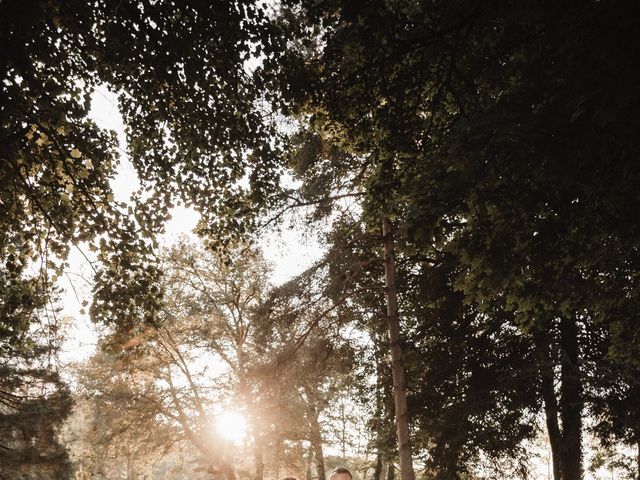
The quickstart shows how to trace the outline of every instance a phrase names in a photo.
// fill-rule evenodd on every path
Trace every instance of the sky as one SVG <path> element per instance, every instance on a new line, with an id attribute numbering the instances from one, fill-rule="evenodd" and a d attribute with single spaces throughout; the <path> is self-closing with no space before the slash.
<path id="1" fill-rule="evenodd" d="M 60 284 L 64 291 L 62 301 L 62 316 L 66 317 L 67 326 L 67 337 L 60 357 L 63 364 L 83 360 L 89 357 L 95 350 L 99 327 L 93 324 L 82 305 L 84 301 L 91 303 L 91 283 L 93 272 L 85 257 L 90 258 L 94 256 L 88 249 L 79 246 L 71 250 L 68 271 Z M 317 238 L 307 233 L 288 227 L 285 221 L 280 232 L 273 232 L 265 236 L 260 243 L 265 257 L 273 266 L 271 281 L 275 284 L 283 283 L 306 269 L 322 255 L 322 248 Z M 140 185 L 135 171 L 126 153 L 126 142 L 123 121 L 118 108 L 116 95 L 108 90 L 105 85 L 96 90 L 92 96 L 90 116 L 100 127 L 115 131 L 118 138 L 121 158 L 117 174 L 111 183 L 116 201 L 127 202 Z M 199 217 L 198 213 L 193 209 L 180 206 L 172 209 L 170 221 L 166 224 L 166 231 L 160 240 L 161 246 L 170 246 L 182 235 L 192 236 Z"/>

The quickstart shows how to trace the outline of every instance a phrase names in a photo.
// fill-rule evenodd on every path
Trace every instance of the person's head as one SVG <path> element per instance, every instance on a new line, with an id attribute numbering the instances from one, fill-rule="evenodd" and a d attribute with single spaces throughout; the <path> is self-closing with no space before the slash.
<path id="1" fill-rule="evenodd" d="M 287 476 L 289 477 L 285 477 L 280 480 L 299 480 L 295 477 L 291 477 Z"/>
<path id="2" fill-rule="evenodd" d="M 331 471 L 329 478 L 329 480 L 352 480 L 352 476 L 350 472 L 347 468 L 341 467 L 337 467 Z"/>

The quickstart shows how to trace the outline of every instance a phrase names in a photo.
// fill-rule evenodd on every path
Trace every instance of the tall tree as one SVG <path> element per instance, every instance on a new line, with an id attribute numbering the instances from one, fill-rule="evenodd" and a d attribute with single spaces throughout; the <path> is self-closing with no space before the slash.
<path id="1" fill-rule="evenodd" d="M 387 301 L 387 318 L 389 333 L 391 353 L 391 363 L 393 383 L 395 414 L 397 429 L 397 438 L 401 473 L 403 480 L 415 480 L 409 432 L 409 420 L 407 404 L 407 387 L 400 332 L 400 325 L 398 305 L 398 293 L 395 252 L 391 223 L 389 216 L 384 216 L 382 222 L 382 229 L 384 249 L 384 256 L 385 278 Z"/>
<path id="2" fill-rule="evenodd" d="M 523 442 L 532 439 L 538 430 L 537 422 L 540 403 L 537 394 L 539 385 L 535 352 L 532 340 L 514 326 L 512 316 L 504 314 L 499 307 L 480 313 L 476 305 L 467 303 L 462 293 L 455 291 L 453 284 L 456 274 L 457 262 L 452 255 L 442 255 L 417 269 L 410 264 L 406 265 L 402 275 L 408 285 L 405 294 L 405 315 L 411 319 L 407 349 L 408 371 L 416 381 L 410 400 L 416 430 L 415 441 L 417 448 L 428 453 L 427 469 L 435 479 L 460 479 L 483 470 L 483 459 L 489 459 L 493 466 L 495 475 L 526 477 L 529 454 Z"/>
<path id="3" fill-rule="evenodd" d="M 480 458 L 488 458 L 495 462 L 509 459 L 519 475 L 526 455 L 522 442 L 535 434 L 537 413 L 539 406 L 536 356 L 532 340 L 514 325 L 513 315 L 504 313 L 498 301 L 491 309 L 480 312 L 477 305 L 466 303 L 463 294 L 455 289 L 458 263 L 452 254 L 408 255 L 403 247 L 404 254 L 398 260 L 399 293 L 402 297 L 402 315 L 407 333 L 405 344 L 406 364 L 413 385 L 409 393 L 409 408 L 413 421 L 414 445 L 419 456 L 428 455 L 427 467 L 430 474 L 445 479 L 461 478 L 479 468 Z M 375 260 L 377 253 L 377 238 L 363 230 L 363 225 L 344 220 L 337 223 L 331 235 L 332 278 L 338 283 L 340 278 L 357 273 L 349 289 L 350 297 L 344 308 L 352 311 L 347 317 L 369 334 L 373 352 L 364 360 L 370 375 L 375 375 L 380 383 L 375 391 L 364 394 L 377 402 L 373 406 L 374 447 L 380 450 L 380 462 L 394 461 L 395 455 L 388 452 L 392 445 L 385 421 L 385 383 L 392 380 L 380 370 L 388 368 L 388 339 L 384 326 L 384 302 L 379 293 L 383 287 L 383 268 Z"/>
<path id="4" fill-rule="evenodd" d="M 33 365 L 15 369 L 11 364 L 6 364 L 1 367 L 2 380 L 0 384 L 0 420 L 2 427 L 0 438 L 0 478 L 7 479 L 15 478 L 51 480 L 65 477 L 71 473 L 71 465 L 65 448 L 56 437 L 57 428 L 70 412 L 72 405 L 72 399 L 68 388 L 61 380 L 57 372 Z"/>
<path id="5" fill-rule="evenodd" d="M 154 235 L 159 232 L 171 206 L 179 200 L 197 206 L 205 216 L 201 227 L 218 246 L 243 231 L 255 216 L 255 207 L 277 185 L 278 169 L 274 165 L 274 131 L 264 119 L 263 87 L 273 81 L 271 63 L 278 52 L 264 5 L 241 1 L 181 5 L 157 4 L 145 1 L 56 3 L 8 1 L 1 4 L 0 39 L 4 47 L 0 55 L 0 143 L 2 192 L 0 198 L 0 350 L 12 358 L 16 349 L 28 350 L 35 341 L 29 333 L 37 328 L 33 312 L 41 308 L 42 299 L 48 299 L 58 276 L 65 273 L 70 248 L 81 248 L 96 273 L 92 318 L 117 327 L 124 344 L 143 330 L 142 324 L 155 324 L 161 296 L 157 286 L 159 274 L 153 254 Z M 115 134 L 99 129 L 89 117 L 91 91 L 103 83 L 118 94 L 128 138 L 126 147 L 143 185 L 132 206 L 115 203 L 110 184 L 120 162 Z M 12 377 L 24 365 L 3 372 L 8 397 L 17 394 Z M 99 252 L 97 266 L 86 252 L 84 242 Z M 252 55 L 261 58 L 263 66 L 252 70 L 247 62 Z M 250 187 L 241 186 L 246 174 Z M 228 227 L 220 231 L 220 221 Z"/>
<path id="6" fill-rule="evenodd" d="M 505 311 L 515 313 L 517 327 L 538 341 L 541 385 L 558 478 L 582 478 L 581 437 L 584 396 L 584 353 L 597 323 L 607 323 L 615 340 L 610 351 L 619 351 L 616 342 L 635 351 L 619 334 L 636 337 L 629 310 L 636 300 L 637 232 L 632 216 L 637 200 L 637 141 L 632 133 L 636 127 L 638 101 L 630 86 L 637 80 L 627 67 L 635 62 L 637 53 L 624 46 L 637 43 L 634 31 L 635 6 L 594 2 L 578 10 L 568 6 L 509 9 L 501 5 L 486 7 L 469 2 L 424 4 L 375 2 L 346 6 L 324 3 L 290 2 L 300 7 L 288 10 L 282 18 L 293 28 L 302 24 L 298 53 L 305 61 L 289 63 L 293 85 L 303 85 L 292 98 L 309 117 L 313 130 L 324 132 L 371 162 L 366 211 L 375 219 L 376 207 L 393 204 L 399 233 L 411 249 L 427 254 L 437 249 L 452 253 L 462 265 L 454 285 L 482 310 L 498 298 L 505 299 Z M 621 89 L 601 67 L 599 57 L 607 57 L 607 72 L 624 72 Z M 614 292 L 624 277 L 630 284 Z M 561 392 L 550 389 L 558 379 Z"/>
<path id="7" fill-rule="evenodd" d="M 634 365 L 622 364 L 612 360 L 602 363 L 596 368 L 595 381 L 591 384 L 594 390 L 586 394 L 591 397 L 590 411 L 595 421 L 592 429 L 606 449 L 611 448 L 619 441 L 635 450 L 635 462 L 636 478 L 640 478 L 640 414 L 637 399 L 640 392 L 640 376 Z"/>
<path id="8" fill-rule="evenodd" d="M 150 327 L 124 342 L 118 332 L 103 340 L 102 350 L 86 369 L 85 381 L 87 391 L 101 401 L 111 404 L 121 398 L 128 414 L 114 417 L 115 428 L 126 434 L 165 431 L 157 440 L 164 438 L 165 444 L 151 443 L 157 448 L 168 448 L 175 444 L 186 444 L 200 453 L 213 470 L 232 480 L 236 478 L 236 464 L 222 437 L 215 433 L 213 409 L 235 401 L 239 406 L 235 409 L 246 412 L 255 447 L 260 448 L 262 426 L 255 421 L 259 418 L 254 399 L 255 387 L 249 374 L 254 353 L 255 331 L 253 310 L 257 308 L 266 294 L 268 266 L 255 249 L 240 246 L 223 257 L 216 255 L 193 243 L 182 241 L 165 253 L 161 266 L 163 270 L 162 290 L 166 301 L 158 314 L 162 325 Z M 104 373 L 95 378 L 93 370 Z M 221 391 L 220 398 L 212 393 Z"/>
<path id="9" fill-rule="evenodd" d="M 341 315 L 340 302 L 329 297 L 326 284 L 322 279 L 326 275 L 325 262 L 321 261 L 297 277 L 275 289 L 261 310 L 260 330 L 264 353 L 255 373 L 260 383 L 279 385 L 288 392 L 288 404 L 303 412 L 303 439 L 309 442 L 318 479 L 326 479 L 324 446 L 328 443 L 336 446 L 338 441 L 330 441 L 327 435 L 327 417 L 337 415 L 337 407 L 341 402 L 349 400 L 352 395 L 351 390 L 356 380 L 354 373 L 354 346 L 340 335 L 340 331 L 345 322 Z M 300 432 L 299 425 L 292 430 Z"/>
<path id="10" fill-rule="evenodd" d="M 258 318 L 255 312 L 265 300 L 270 287 L 268 277 L 270 268 L 259 251 L 249 246 L 240 246 L 223 256 L 212 254 L 193 242 L 183 242 L 172 248 L 167 257 L 166 277 L 172 308 L 166 310 L 168 320 L 183 322 L 188 319 L 188 326 L 183 332 L 183 339 L 197 348 L 202 348 L 223 363 L 229 371 L 231 383 L 228 387 L 249 421 L 249 429 L 253 440 L 256 468 L 255 479 L 262 480 L 263 472 L 262 455 L 264 428 L 260 420 L 260 406 L 256 399 L 256 385 L 251 375 L 256 359 L 256 334 Z"/>
<path id="11" fill-rule="evenodd" d="M 114 6 L 101 1 L 60 4 L 37 2 L 26 6 L 14 1 L 2 4 L 1 36 L 5 48 L 0 57 L 2 72 L 2 181 L 9 187 L 2 193 L 2 255 L 8 286 L 19 286 L 25 276 L 26 260 L 41 252 L 46 255 L 41 272 L 53 278 L 64 270 L 69 247 L 88 241 L 100 253 L 92 315 L 96 320 L 119 325 L 125 335 L 134 336 L 136 323 L 153 323 L 161 295 L 156 289 L 158 274 L 152 252 L 154 235 L 161 230 L 170 206 L 180 201 L 197 207 L 203 215 L 201 230 L 218 246 L 246 231 L 270 191 L 277 187 L 279 170 L 274 163 L 277 137 L 264 109 L 265 86 L 273 82 L 271 63 L 280 51 L 264 5 L 241 1 L 173 6 L 126 0 Z M 96 86 L 105 84 L 117 93 L 127 135 L 126 148 L 143 186 L 131 206 L 116 204 L 109 184 L 120 162 L 114 133 L 101 130 L 89 118 L 90 95 Z M 252 69 L 247 62 L 252 55 L 261 58 L 262 65 Z"/>

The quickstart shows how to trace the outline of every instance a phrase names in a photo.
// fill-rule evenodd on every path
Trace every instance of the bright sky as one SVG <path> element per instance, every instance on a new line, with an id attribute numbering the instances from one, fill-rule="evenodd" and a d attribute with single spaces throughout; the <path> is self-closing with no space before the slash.
<path id="1" fill-rule="evenodd" d="M 94 274 L 84 256 L 91 258 L 91 253 L 85 248 L 81 250 L 74 248 L 70 255 L 68 273 L 61 283 L 64 290 L 62 315 L 67 316 L 71 324 L 61 359 L 63 363 L 85 359 L 94 352 L 99 327 L 92 324 L 87 313 L 83 313 L 82 301 L 91 301 L 91 280 Z M 272 282 L 277 285 L 300 273 L 320 257 L 322 250 L 317 238 L 312 238 L 298 230 L 286 229 L 286 223 L 281 232 L 269 234 L 261 243 L 265 258 L 273 264 Z M 105 87 L 101 87 L 93 94 L 90 115 L 99 126 L 116 132 L 120 146 L 121 162 L 116 178 L 111 182 L 116 201 L 128 201 L 131 195 L 139 186 L 137 175 L 126 154 L 126 142 L 122 118 L 118 109 L 116 95 Z M 198 220 L 198 212 L 184 207 L 177 207 L 172 210 L 172 217 L 166 226 L 166 233 L 161 240 L 162 245 L 172 245 L 180 235 L 191 235 Z"/>

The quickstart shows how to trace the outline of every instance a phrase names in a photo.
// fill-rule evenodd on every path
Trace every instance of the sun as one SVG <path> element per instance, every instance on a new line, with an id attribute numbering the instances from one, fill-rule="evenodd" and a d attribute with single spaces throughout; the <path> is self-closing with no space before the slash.
<path id="1" fill-rule="evenodd" d="M 246 418 L 241 414 L 235 411 L 225 411 L 216 416 L 215 423 L 215 428 L 218 433 L 226 439 L 237 445 L 241 444 L 245 436 L 247 425 Z"/>

